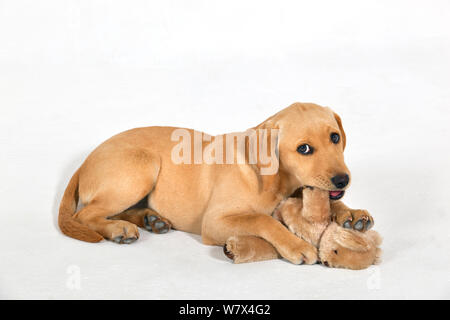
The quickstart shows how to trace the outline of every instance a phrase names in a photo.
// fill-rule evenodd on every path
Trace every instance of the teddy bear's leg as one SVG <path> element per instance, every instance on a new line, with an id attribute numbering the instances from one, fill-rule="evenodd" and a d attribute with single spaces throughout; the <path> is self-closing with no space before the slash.
<path id="1" fill-rule="evenodd" d="M 124 220 L 133 223 L 139 227 L 144 228 L 147 230 L 158 234 L 167 233 L 172 227 L 171 223 L 166 219 L 162 217 L 154 211 L 148 208 L 133 208 L 125 211 L 119 214 L 109 218 L 113 220 Z"/>
<path id="2" fill-rule="evenodd" d="M 358 231 L 364 232 L 368 230 L 373 227 L 374 221 L 372 217 L 367 210 L 353 209 L 348 208 L 342 201 L 331 201 L 331 206 L 332 220 L 342 227 L 349 229 L 354 229 Z"/>
<path id="3" fill-rule="evenodd" d="M 240 236 L 233 236 L 228 239 L 225 244 L 223 249 L 225 254 L 228 258 L 232 259 L 234 263 L 243 263 L 260 261 L 267 260 L 276 259 L 280 257 L 277 251 L 270 243 L 263 239 L 255 236 L 242 235 Z"/>

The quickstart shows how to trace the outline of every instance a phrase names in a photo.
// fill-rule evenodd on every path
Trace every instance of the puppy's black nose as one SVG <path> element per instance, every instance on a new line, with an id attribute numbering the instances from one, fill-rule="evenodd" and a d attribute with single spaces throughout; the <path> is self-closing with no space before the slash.
<path id="1" fill-rule="evenodd" d="M 343 188 L 348 185 L 349 181 L 349 176 L 346 174 L 339 174 L 341 175 L 337 175 L 332 178 L 331 179 L 332 183 L 338 188 L 340 189 Z"/>

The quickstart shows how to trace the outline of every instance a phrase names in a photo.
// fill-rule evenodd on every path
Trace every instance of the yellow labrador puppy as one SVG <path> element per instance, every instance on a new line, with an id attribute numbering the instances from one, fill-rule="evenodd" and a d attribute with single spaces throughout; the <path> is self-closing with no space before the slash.
<path id="1" fill-rule="evenodd" d="M 201 235 L 204 244 L 223 246 L 228 238 L 235 236 L 245 236 L 245 240 L 258 246 L 273 246 L 280 255 L 292 263 L 316 263 L 317 251 L 315 247 L 296 236 L 271 216 L 278 204 L 302 186 L 312 186 L 329 191 L 330 198 L 336 200 L 342 197 L 350 181 L 350 174 L 344 162 L 345 135 L 340 119 L 331 109 L 308 103 L 294 103 L 271 117 L 259 125 L 244 132 L 212 137 L 194 130 L 168 127 L 149 127 L 132 129 L 112 137 L 94 150 L 72 177 L 65 192 L 60 206 L 59 225 L 64 234 L 83 241 L 98 242 L 105 238 L 120 243 L 130 243 L 139 238 L 138 226 L 157 233 L 167 232 L 171 228 Z M 349 209 L 339 201 L 334 207 L 338 223 L 343 224 L 351 220 L 355 221 L 366 212 Z M 76 213 L 78 200 L 84 206 Z"/>

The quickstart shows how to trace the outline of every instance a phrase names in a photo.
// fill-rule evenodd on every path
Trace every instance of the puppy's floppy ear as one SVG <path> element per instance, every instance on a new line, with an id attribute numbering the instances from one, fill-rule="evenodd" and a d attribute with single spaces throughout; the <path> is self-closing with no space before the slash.
<path id="1" fill-rule="evenodd" d="M 343 145 L 343 149 L 345 149 L 346 143 L 346 135 L 344 130 L 342 124 L 341 118 L 337 114 L 333 112 L 334 116 L 335 119 L 338 124 L 341 134 L 342 141 Z"/>
<path id="2" fill-rule="evenodd" d="M 266 127 L 259 128 L 264 130 L 258 132 L 258 160 L 257 165 L 262 175 L 273 175 L 277 173 L 279 168 L 279 155 L 280 133 L 280 129 L 278 125 L 270 122 L 268 122 Z"/>

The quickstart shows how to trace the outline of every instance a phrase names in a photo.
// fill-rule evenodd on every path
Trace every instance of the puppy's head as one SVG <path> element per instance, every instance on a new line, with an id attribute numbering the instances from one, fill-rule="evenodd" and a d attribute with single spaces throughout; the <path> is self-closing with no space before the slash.
<path id="1" fill-rule="evenodd" d="M 329 108 L 309 103 L 295 103 L 266 121 L 270 124 L 279 129 L 278 144 L 280 168 L 287 172 L 300 186 L 310 186 L 330 191 L 330 199 L 341 199 L 350 182 L 350 173 L 345 163 L 343 154 L 346 142 L 346 138 L 340 118 Z"/>

